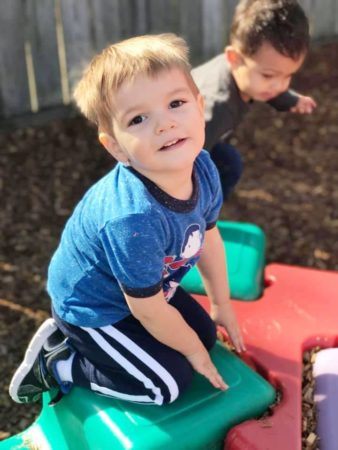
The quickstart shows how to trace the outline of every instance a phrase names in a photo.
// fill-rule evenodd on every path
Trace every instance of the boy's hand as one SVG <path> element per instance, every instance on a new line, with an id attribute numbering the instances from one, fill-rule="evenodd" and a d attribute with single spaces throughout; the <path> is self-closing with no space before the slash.
<path id="1" fill-rule="evenodd" d="M 242 352 L 247 350 L 244 344 L 242 334 L 240 329 L 234 312 L 231 304 L 230 300 L 221 305 L 212 305 L 210 314 L 212 318 L 217 325 L 223 326 L 226 330 L 237 352 L 241 353 Z"/>
<path id="2" fill-rule="evenodd" d="M 228 389 L 228 385 L 226 384 L 214 365 L 211 360 L 208 352 L 204 349 L 193 354 L 186 356 L 186 357 L 194 369 L 194 370 L 207 378 L 214 387 L 219 389 L 224 390 Z"/>
<path id="3" fill-rule="evenodd" d="M 294 107 L 289 110 L 294 113 L 305 114 L 311 114 L 313 111 L 317 106 L 316 102 L 310 97 L 299 95 L 299 98 L 297 103 Z"/>

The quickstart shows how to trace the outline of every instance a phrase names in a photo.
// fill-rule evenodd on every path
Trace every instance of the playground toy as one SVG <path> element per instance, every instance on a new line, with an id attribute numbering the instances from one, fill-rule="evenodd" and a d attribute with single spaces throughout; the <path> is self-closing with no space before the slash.
<path id="1" fill-rule="evenodd" d="M 51 394 L 44 394 L 44 402 L 41 414 L 35 423 L 24 432 L 0 444 L 0 450 L 29 449 L 28 442 L 41 443 L 42 449 L 73 450 L 128 450 L 149 450 L 196 449 L 221 450 L 226 433 L 234 424 L 261 415 L 274 400 L 275 392 L 271 385 L 234 355 L 218 343 L 212 352 L 212 358 L 229 385 L 229 389 L 224 392 L 214 389 L 206 379 L 196 373 L 191 388 L 172 404 L 161 406 L 149 406 L 130 403 L 101 396 L 83 389 L 75 388 L 54 406 L 48 406 Z"/>
<path id="2" fill-rule="evenodd" d="M 249 223 L 243 223 L 219 221 L 217 225 L 222 237 L 227 257 L 228 272 L 231 298 L 245 300 L 254 300 L 260 297 L 263 291 L 263 284 L 265 261 L 265 255 L 266 239 L 263 230 L 256 225 Z M 205 294 L 203 283 L 197 267 L 195 266 L 186 274 L 181 283 L 182 287 L 192 294 Z"/>
<path id="3" fill-rule="evenodd" d="M 302 355 L 305 350 L 318 346 L 322 348 L 329 348 L 337 346 L 338 338 L 338 273 L 283 265 L 273 264 L 266 267 L 266 277 L 271 283 L 260 300 L 256 302 L 233 302 L 243 332 L 246 345 L 248 349 L 247 358 L 257 369 L 261 373 L 281 391 L 282 398 L 281 403 L 274 408 L 272 416 L 263 424 L 258 421 L 250 421 L 234 426 L 227 435 L 224 450 L 301 450 L 301 442 L 302 418 L 301 413 L 302 391 Z"/>
<path id="4" fill-rule="evenodd" d="M 0 450 L 26 449 L 25 442 L 35 441 L 44 443 L 43 449 L 96 450 L 112 448 L 116 450 L 134 449 L 161 450 L 169 449 L 223 450 L 301 450 L 301 408 L 302 354 L 304 350 L 317 346 L 323 347 L 333 347 L 337 344 L 338 328 L 338 273 L 274 264 L 267 267 L 265 273 L 265 283 L 267 287 L 259 301 L 234 301 L 234 305 L 248 350 L 245 360 L 248 366 L 218 343 L 212 354 L 212 358 L 230 387 L 226 393 L 216 390 L 204 379 L 196 373 L 193 384 L 186 394 L 171 405 L 160 407 L 131 404 L 102 397 L 87 391 L 76 388 L 53 407 L 47 406 L 51 395 L 45 394 L 42 412 L 36 422 L 22 433 L 0 443 Z M 235 272 L 246 277 L 246 257 L 250 252 L 264 249 L 265 240 L 260 237 L 261 232 L 252 235 L 258 236 L 258 247 L 252 240 L 246 245 L 247 227 L 219 223 L 228 253 L 230 283 Z M 261 289 L 264 256 L 258 257 L 250 270 L 252 285 Z M 258 373 L 262 375 L 281 392 L 282 400 L 273 410 L 272 415 L 262 420 L 255 420 L 275 399 L 275 390 Z M 202 295 L 196 295 L 197 300 L 208 309 L 208 299 Z M 232 242 L 230 228 L 236 230 L 235 237 Z M 234 253 L 228 250 L 232 247 L 238 250 Z"/>

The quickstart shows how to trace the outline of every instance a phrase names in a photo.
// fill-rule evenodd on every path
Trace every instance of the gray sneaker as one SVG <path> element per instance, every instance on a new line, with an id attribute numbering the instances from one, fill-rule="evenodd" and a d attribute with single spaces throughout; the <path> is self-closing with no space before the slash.
<path id="1" fill-rule="evenodd" d="M 61 359 L 67 359 L 71 354 L 71 349 L 67 346 L 65 337 L 58 328 L 54 320 L 51 318 L 43 322 L 31 340 L 26 351 L 23 361 L 13 376 L 9 389 L 9 393 L 13 400 L 18 403 L 28 403 L 40 401 L 43 392 L 59 386 L 53 373 L 53 367 L 56 362 Z"/>

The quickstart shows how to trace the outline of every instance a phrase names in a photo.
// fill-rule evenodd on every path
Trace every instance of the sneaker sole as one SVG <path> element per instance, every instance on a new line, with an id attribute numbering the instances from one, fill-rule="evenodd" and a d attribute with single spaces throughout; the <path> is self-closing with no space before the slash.
<path id="1" fill-rule="evenodd" d="M 31 369 L 43 346 L 46 340 L 51 334 L 57 330 L 57 326 L 54 320 L 51 318 L 44 321 L 31 340 L 29 344 L 25 354 L 24 359 L 19 367 L 14 374 L 11 382 L 9 388 L 9 394 L 14 401 L 18 403 L 26 403 L 18 398 L 18 390 L 23 380 L 28 373 Z"/>

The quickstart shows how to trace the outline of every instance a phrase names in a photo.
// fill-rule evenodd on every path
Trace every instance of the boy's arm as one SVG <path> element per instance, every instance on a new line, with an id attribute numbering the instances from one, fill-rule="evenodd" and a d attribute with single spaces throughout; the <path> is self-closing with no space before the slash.
<path id="1" fill-rule="evenodd" d="M 214 387 L 225 390 L 227 386 L 218 372 L 211 360 L 208 352 L 203 345 L 197 334 L 186 322 L 178 310 L 166 302 L 162 290 L 158 293 L 148 298 L 135 298 L 125 294 L 126 300 L 133 316 L 140 321 L 146 330 L 155 338 L 162 343 L 176 350 L 185 356 L 195 370 L 207 378 Z"/>
<path id="2" fill-rule="evenodd" d="M 211 316 L 217 324 L 225 327 L 237 351 L 240 352 L 246 350 L 238 323 L 233 310 L 230 299 L 229 285 L 227 275 L 226 258 L 223 243 L 217 226 L 205 232 L 205 237 L 204 244 L 200 259 L 197 265 L 200 271 L 207 294 L 211 302 Z"/>
<path id="3" fill-rule="evenodd" d="M 305 114 L 309 114 L 313 112 L 317 105 L 315 101 L 311 97 L 302 95 L 292 90 L 288 90 L 267 102 L 269 104 L 277 110 L 280 111 L 288 111 L 296 113 Z"/>

